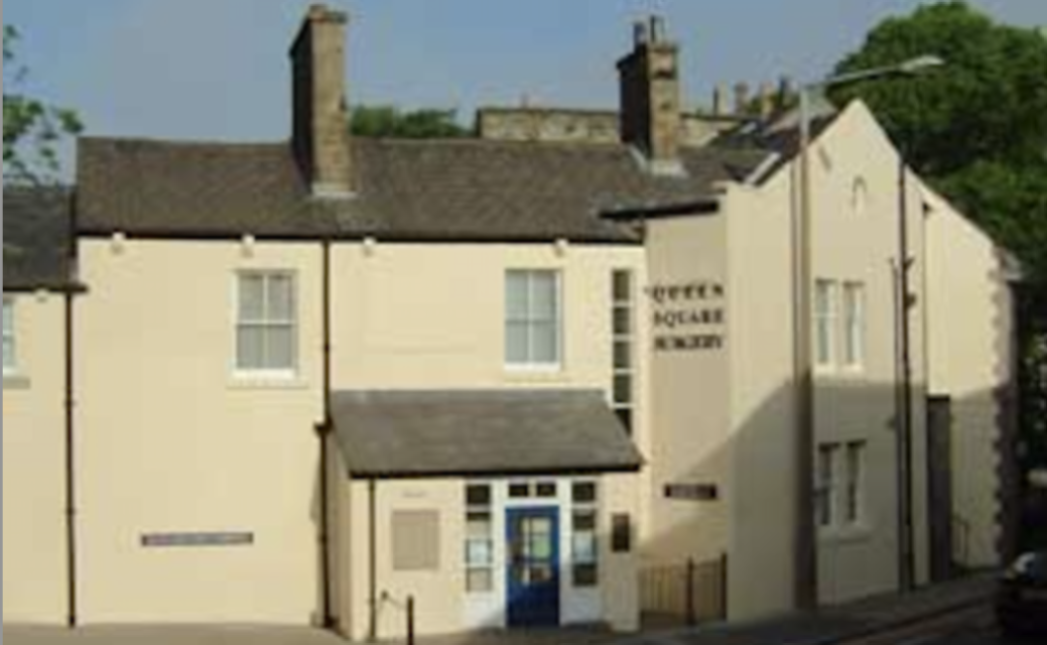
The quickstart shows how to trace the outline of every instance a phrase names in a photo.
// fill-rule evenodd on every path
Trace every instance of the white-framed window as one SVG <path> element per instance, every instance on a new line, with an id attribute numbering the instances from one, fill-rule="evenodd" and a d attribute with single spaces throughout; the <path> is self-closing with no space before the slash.
<path id="1" fill-rule="evenodd" d="M 862 524 L 863 518 L 865 464 L 867 444 L 863 441 L 848 442 L 846 446 L 845 485 L 843 520 L 846 525 L 852 526 Z"/>
<path id="2" fill-rule="evenodd" d="M 508 270 L 506 275 L 505 340 L 505 363 L 509 368 L 559 369 L 562 359 L 562 315 L 560 273 L 555 270 Z"/>
<path id="3" fill-rule="evenodd" d="M 814 310 L 814 332 L 816 364 L 820 367 L 833 367 L 836 362 L 836 332 L 838 313 L 838 284 L 833 280 L 818 279 L 815 285 Z"/>
<path id="4" fill-rule="evenodd" d="M 494 551 L 492 501 L 492 487 L 485 483 L 471 483 L 466 485 L 465 493 L 466 499 L 466 535 L 465 552 L 466 574 L 466 592 L 472 594 L 489 593 L 494 590 Z"/>
<path id="5" fill-rule="evenodd" d="M 853 370 L 861 369 L 864 363 L 865 353 L 865 288 L 862 282 L 843 282 L 843 338 L 844 342 L 843 359 L 844 366 Z"/>
<path id="6" fill-rule="evenodd" d="M 598 484 L 594 481 L 577 481 L 572 484 L 572 532 L 571 559 L 572 585 L 578 588 L 590 588 L 599 585 L 599 565 L 597 532 L 598 510 Z"/>
<path id="7" fill-rule="evenodd" d="M 837 522 L 836 514 L 838 479 L 836 469 L 839 444 L 821 444 L 818 448 L 816 498 L 816 506 L 818 525 L 823 528 L 834 526 Z"/>
<path id="8" fill-rule="evenodd" d="M 612 338 L 613 346 L 612 407 L 626 430 L 632 432 L 634 420 L 635 394 L 636 380 L 634 297 L 635 291 L 633 272 L 629 270 L 613 270 L 612 275 L 611 295 L 612 299 Z"/>
<path id="9" fill-rule="evenodd" d="M 816 499 L 816 509 L 818 524 L 822 529 L 848 529 L 862 526 L 864 519 L 864 506 L 867 441 L 851 441 L 820 444 L 818 448 Z"/>
<path id="10" fill-rule="evenodd" d="M 297 369 L 297 299 L 295 277 L 292 271 L 244 271 L 236 275 L 236 306 L 237 310 L 235 367 L 238 374 L 280 377 L 294 376 Z"/>
<path id="11" fill-rule="evenodd" d="M 14 298 L 4 297 L 2 304 L 3 330 L 3 374 L 8 375 L 16 373 L 18 369 L 18 363 L 15 307 Z"/>

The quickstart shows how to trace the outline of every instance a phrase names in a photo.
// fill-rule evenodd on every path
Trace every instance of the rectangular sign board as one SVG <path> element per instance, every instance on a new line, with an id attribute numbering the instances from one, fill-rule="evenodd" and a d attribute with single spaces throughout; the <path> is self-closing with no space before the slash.
<path id="1" fill-rule="evenodd" d="M 671 499 L 699 501 L 715 501 L 719 499 L 719 494 L 718 487 L 714 484 L 669 484 L 665 486 L 665 497 Z"/>

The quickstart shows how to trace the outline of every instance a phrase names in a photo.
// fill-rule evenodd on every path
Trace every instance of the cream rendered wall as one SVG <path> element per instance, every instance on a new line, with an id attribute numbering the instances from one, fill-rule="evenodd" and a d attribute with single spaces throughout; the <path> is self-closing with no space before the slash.
<path id="1" fill-rule="evenodd" d="M 865 355 L 862 368 L 855 372 L 843 367 L 817 371 L 816 415 L 819 441 L 845 442 L 857 440 L 867 441 L 863 519 L 858 529 L 823 531 L 821 562 L 823 597 L 830 604 L 897 588 L 897 469 L 895 433 L 898 336 L 895 281 L 891 262 L 900 264 L 899 156 L 864 104 L 853 103 L 815 147 L 812 162 L 814 186 L 814 276 L 865 284 Z M 926 516 L 925 459 L 923 450 L 925 377 L 921 335 L 924 292 L 923 224 L 917 182 L 911 175 L 907 181 L 909 248 L 914 261 L 909 284 L 917 305 L 911 309 L 911 351 L 913 370 L 913 512 L 917 528 L 917 551 L 925 561 L 926 548 L 921 545 Z M 865 182 L 865 205 L 860 204 L 855 185 Z"/>
<path id="2" fill-rule="evenodd" d="M 416 603 L 416 629 L 419 634 L 448 633 L 461 630 L 464 612 L 465 586 L 464 569 L 462 565 L 465 540 L 464 484 L 460 479 L 433 480 L 380 481 L 377 485 L 377 520 L 378 624 L 379 638 L 400 638 L 406 634 L 406 614 L 403 605 L 408 596 L 414 596 Z M 395 511 L 431 511 L 439 514 L 439 568 L 432 571 L 394 571 L 391 546 L 393 541 L 391 519 Z M 368 594 L 360 594 L 356 603 L 358 615 L 368 617 Z M 365 513 L 358 512 L 354 517 L 361 524 L 367 525 Z M 366 580 L 368 570 L 365 566 L 356 568 Z M 358 623 L 365 627 L 369 624 L 366 618 Z M 358 509 L 367 509 L 366 505 L 357 504 Z"/>
<path id="3" fill-rule="evenodd" d="M 645 252 L 641 246 L 526 244 L 399 244 L 379 241 L 375 244 L 337 243 L 332 251 L 333 383 L 334 390 L 409 389 L 575 388 L 609 390 L 612 380 L 611 271 L 630 268 L 635 274 L 638 333 L 636 339 L 639 365 L 635 436 L 642 453 L 646 444 L 648 378 L 644 348 L 647 332 L 641 289 L 646 283 Z M 561 369 L 552 372 L 516 371 L 504 366 L 505 272 L 511 269 L 551 269 L 560 271 L 563 309 L 563 360 Z M 396 574 L 389 583 L 384 575 L 379 579 L 394 596 L 412 591 L 418 598 L 420 630 L 431 633 L 463 630 L 464 610 L 464 575 L 459 567 L 427 576 Z M 378 483 L 385 509 L 416 503 L 440 509 L 450 555 L 460 561 L 464 518 L 462 480 Z M 351 636 L 366 638 L 369 624 L 367 482 L 346 483 L 354 520 L 351 524 Z M 627 630 L 635 619 L 635 607 L 625 591 L 615 588 L 604 601 L 609 620 Z M 403 629 L 401 616 L 387 606 L 380 617 L 380 636 L 391 636 Z M 608 484 L 618 500 L 622 494 L 619 484 Z"/>
<path id="4" fill-rule="evenodd" d="M 599 529 L 600 562 L 603 570 L 600 580 L 601 597 L 604 621 L 615 631 L 626 632 L 635 631 L 640 628 L 639 571 L 641 555 L 638 534 L 639 511 L 644 497 L 639 475 L 624 473 L 604 475 L 600 480 L 601 506 Z M 611 548 L 612 521 L 614 514 L 629 514 L 633 523 L 632 551 L 626 553 L 614 553 Z"/>
<path id="5" fill-rule="evenodd" d="M 864 104 L 854 102 L 812 146 L 812 277 L 860 281 L 865 285 L 866 310 L 865 359 L 862 371 L 816 370 L 816 442 L 867 441 L 864 521 L 857 528 L 821 531 L 818 541 L 821 601 L 831 604 L 894 589 L 897 585 L 897 471 L 895 453 L 896 313 L 891 261 L 898 258 L 898 156 Z M 793 334 L 791 219 L 798 197 L 794 191 L 795 164 L 790 164 L 760 188 L 732 187 L 725 201 L 730 227 L 730 291 L 732 298 L 732 424 L 735 434 L 735 494 L 732 498 L 731 617 L 746 618 L 788 609 L 792 603 L 794 499 L 793 442 L 794 393 L 791 387 Z M 926 578 L 925 382 L 920 306 L 912 311 L 912 351 L 914 370 L 914 514 L 920 579 Z M 919 195 L 914 178 L 909 182 L 910 248 L 916 259 L 910 282 L 918 303 L 923 303 L 923 236 Z M 864 208 L 855 208 L 855 181 L 864 181 L 868 198 Z"/>
<path id="6" fill-rule="evenodd" d="M 969 534 L 955 536 L 966 548 L 955 554 L 967 566 L 993 566 L 999 564 L 1000 512 L 999 487 L 1000 456 L 996 445 L 1005 413 L 1002 397 L 1013 378 L 1013 328 L 1011 296 L 1000 253 L 989 237 L 928 189 L 924 194 L 931 208 L 927 216 L 928 302 L 927 336 L 929 345 L 930 393 L 953 397 L 952 460 L 953 512 L 969 529 Z"/>
<path id="7" fill-rule="evenodd" d="M 643 538 L 642 553 L 644 566 L 663 565 L 684 565 L 690 557 L 699 562 L 719 559 L 728 546 L 729 510 L 734 501 L 729 473 L 732 449 L 729 415 L 730 380 L 728 352 L 733 351 L 735 341 L 728 333 L 722 349 L 657 351 L 652 343 L 660 336 L 724 333 L 723 325 L 686 325 L 675 330 L 654 326 L 654 315 L 670 311 L 692 311 L 713 307 L 722 308 L 729 324 L 736 312 L 727 274 L 726 220 L 722 215 L 696 216 L 650 220 L 647 225 L 648 271 L 651 288 L 687 285 L 696 282 L 718 283 L 727 287 L 726 297 L 719 301 L 683 301 L 658 307 L 647 297 L 651 341 L 644 348 L 651 353 L 651 400 L 652 430 L 646 490 L 647 519 Z M 664 489 L 667 484 L 713 484 L 719 487 L 718 501 L 666 499 Z"/>
<path id="8" fill-rule="evenodd" d="M 612 381 L 611 271 L 618 268 L 633 269 L 639 285 L 644 285 L 644 252 L 640 246 L 569 246 L 562 254 L 554 244 L 514 245 L 421 245 L 378 243 L 371 251 L 361 244 L 336 244 L 333 254 L 334 360 L 334 389 L 339 390 L 368 389 L 478 389 L 504 387 L 539 387 L 608 389 Z M 504 365 L 504 278 L 508 269 L 551 269 L 561 271 L 564 355 L 562 369 L 554 372 L 514 371 Z"/>
<path id="9" fill-rule="evenodd" d="M 792 606 L 794 566 L 793 536 L 795 519 L 795 457 L 793 369 L 793 302 L 790 243 L 791 239 L 790 205 L 793 185 L 787 168 L 761 189 L 733 187 L 722 201 L 728 224 L 731 309 L 730 402 L 729 423 L 732 443 L 729 554 L 729 608 L 731 620 L 749 620 L 785 611 Z"/>
<path id="10" fill-rule="evenodd" d="M 80 498 L 80 587 L 84 622 L 232 622 L 307 624 L 316 619 L 319 593 L 317 535 L 318 444 L 313 425 L 322 420 L 321 253 L 319 244 L 209 242 L 81 240 L 81 276 L 92 289 L 78 304 L 76 331 L 79 350 L 76 375 Z M 236 274 L 244 269 L 276 269 L 296 272 L 299 373 L 292 382 L 246 382 L 233 376 Z M 195 548 L 141 548 L 140 537 L 145 532 L 247 531 L 255 534 L 252 546 Z"/>
<path id="11" fill-rule="evenodd" d="M 67 559 L 65 535 L 65 399 L 66 361 L 64 296 L 43 292 L 36 294 L 4 294 L 14 300 L 18 371 L 3 379 L 3 617 L 5 622 L 62 624 L 67 618 Z"/>
<path id="12" fill-rule="evenodd" d="M 633 631 L 639 628 L 637 550 L 626 553 L 612 553 L 610 537 L 613 515 L 625 513 L 635 520 L 640 496 L 636 473 L 577 478 L 597 481 L 600 495 L 598 529 L 600 583 L 590 600 L 588 592 L 575 589 L 570 582 L 571 521 L 570 486 L 572 479 L 553 476 L 528 478 L 557 481 L 560 496 L 553 500 L 507 500 L 507 486 L 512 479 L 476 480 L 492 485 L 492 535 L 494 542 L 494 588 L 489 598 L 479 604 L 471 602 L 466 592 L 464 559 L 465 539 L 465 479 L 380 480 L 375 483 L 376 535 L 376 563 L 378 610 L 378 639 L 402 638 L 406 631 L 405 601 L 412 595 L 416 603 L 416 630 L 419 635 L 449 634 L 484 627 L 504 627 L 506 622 L 506 587 L 505 509 L 559 504 L 560 514 L 561 620 L 566 624 L 577 622 L 604 622 L 617 631 Z M 349 541 L 340 538 L 336 548 L 350 554 L 336 578 L 353 589 L 348 595 L 342 596 L 340 630 L 350 638 L 361 641 L 369 637 L 371 596 L 370 589 L 370 482 L 345 479 L 340 486 L 341 513 L 351 513 L 352 519 L 339 524 L 352 535 Z M 439 513 L 439 567 L 426 571 L 395 571 L 392 560 L 392 515 L 398 511 L 426 511 Z M 489 615 L 476 617 L 485 604 Z M 597 614 L 582 616 L 592 608 Z"/>

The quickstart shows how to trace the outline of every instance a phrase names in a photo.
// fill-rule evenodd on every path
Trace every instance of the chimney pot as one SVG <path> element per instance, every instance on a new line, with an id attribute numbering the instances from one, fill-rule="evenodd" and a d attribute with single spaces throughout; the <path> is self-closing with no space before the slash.
<path id="1" fill-rule="evenodd" d="M 634 47 L 638 48 L 647 45 L 649 41 L 649 31 L 648 24 L 644 21 L 636 21 L 633 28 L 634 42 Z"/>
<path id="2" fill-rule="evenodd" d="M 664 17 L 656 16 L 651 16 L 649 20 L 650 24 L 650 39 L 653 44 L 658 44 L 666 41 L 666 30 Z"/>
<path id="3" fill-rule="evenodd" d="M 775 108 L 775 90 L 773 84 L 769 82 L 764 82 L 761 86 L 759 100 L 759 116 L 764 119 L 770 117 Z"/>
<path id="4" fill-rule="evenodd" d="M 735 111 L 738 116 L 745 116 L 749 111 L 750 105 L 750 87 L 748 83 L 740 82 L 735 85 Z"/>
<path id="5" fill-rule="evenodd" d="M 780 80 L 778 94 L 778 108 L 785 108 L 794 94 L 795 92 L 792 78 L 789 76 L 782 76 Z"/>
<path id="6" fill-rule="evenodd" d="M 727 103 L 728 89 L 725 84 L 719 84 L 714 88 L 713 95 L 713 106 L 712 108 L 714 116 L 725 116 L 728 114 L 729 110 Z"/>

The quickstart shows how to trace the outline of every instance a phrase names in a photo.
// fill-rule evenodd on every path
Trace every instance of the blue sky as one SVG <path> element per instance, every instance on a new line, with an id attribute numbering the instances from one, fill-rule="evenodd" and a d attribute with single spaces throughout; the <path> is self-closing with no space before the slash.
<path id="1" fill-rule="evenodd" d="M 801 80 L 821 76 L 846 53 L 858 47 L 868 29 L 889 14 L 909 12 L 921 2 L 912 0 L 330 0 L 353 15 L 350 31 L 350 102 L 457 107 L 469 118 L 476 104 L 516 104 L 525 93 L 539 104 L 613 108 L 617 100 L 615 61 L 629 47 L 631 20 L 653 11 L 667 16 L 670 32 L 683 46 L 684 84 L 689 105 L 706 102 L 715 83 L 744 80 L 754 84 L 787 74 Z M 19 56 L 31 69 L 30 89 L 52 101 L 79 109 L 90 134 L 185 139 L 276 140 L 289 134 L 289 91 L 287 49 L 309 0 L 7 0 L 3 18 L 24 32 Z M 974 0 L 975 4 L 1001 21 L 1028 26 L 1047 24 L 1047 0 Z"/>

